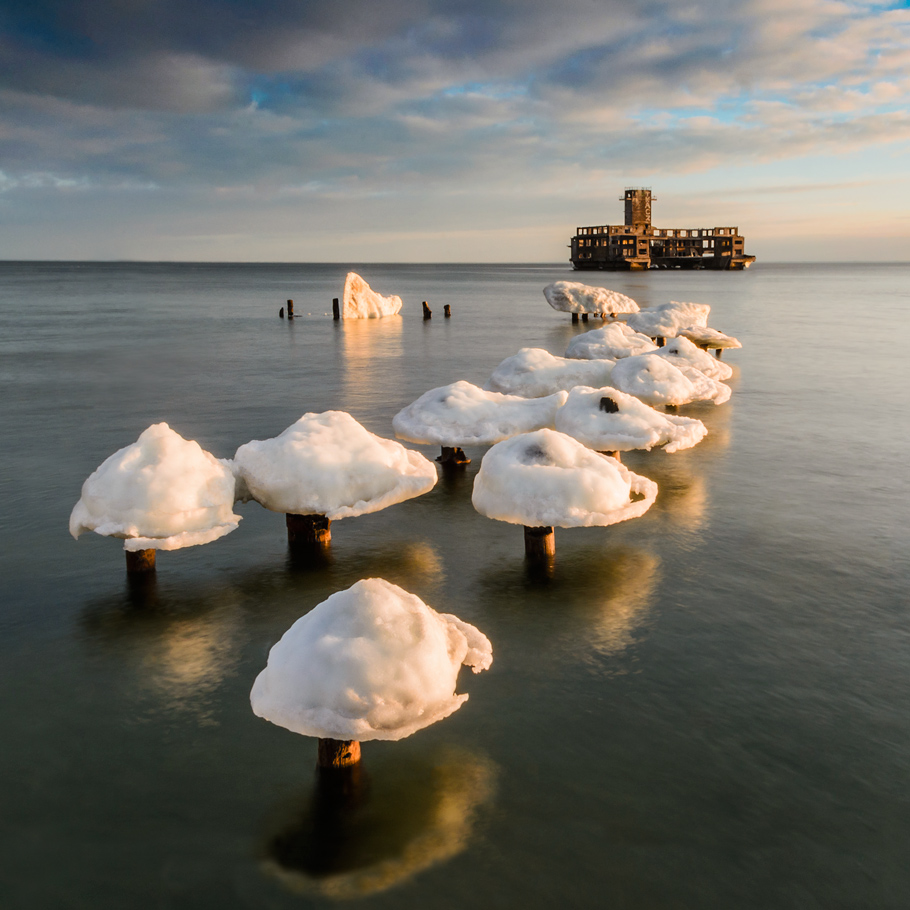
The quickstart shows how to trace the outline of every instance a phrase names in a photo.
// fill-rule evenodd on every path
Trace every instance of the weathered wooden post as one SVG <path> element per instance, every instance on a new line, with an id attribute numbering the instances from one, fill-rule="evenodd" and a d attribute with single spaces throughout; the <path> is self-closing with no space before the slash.
<path id="1" fill-rule="evenodd" d="M 279 311 L 279 317 L 283 320 L 285 317 L 285 312 L 284 307 L 281 307 Z"/>
<path id="2" fill-rule="evenodd" d="M 589 314 L 584 312 L 581 316 L 581 318 L 583 323 L 587 323 L 589 318 Z"/>
<path id="3" fill-rule="evenodd" d="M 423 316 L 424 320 L 429 320 L 432 316 L 432 312 L 428 305 L 428 304 L 425 300 L 422 304 L 423 312 Z"/>
<path id="4" fill-rule="evenodd" d="M 326 550 L 331 545 L 331 520 L 324 515 L 318 514 L 302 515 L 290 513 L 286 513 L 286 522 L 289 545 L 295 549 Z"/>
<path id="5" fill-rule="evenodd" d="M 572 324 L 578 324 L 579 320 L 579 314 L 574 312 L 571 314 L 572 320 Z"/>
<path id="6" fill-rule="evenodd" d="M 448 305 L 444 305 L 444 317 L 446 318 L 450 318 L 451 316 L 451 309 L 450 305 L 446 304 Z"/>
<path id="7" fill-rule="evenodd" d="M 436 461 L 444 467 L 462 467 L 471 463 L 471 459 L 467 457 L 462 448 L 459 447 L 441 446 L 441 455 L 437 457 Z"/>
<path id="8" fill-rule="evenodd" d="M 663 336 L 657 336 L 654 338 L 654 342 L 658 348 L 664 347 L 666 344 L 666 338 Z"/>
<path id="9" fill-rule="evenodd" d="M 718 360 L 722 359 L 722 349 L 719 347 L 715 349 L 715 355 Z"/>
<path id="10" fill-rule="evenodd" d="M 287 315 L 289 319 L 294 318 L 294 304 L 293 300 L 289 299 L 287 301 Z"/>
<path id="11" fill-rule="evenodd" d="M 128 576 L 139 576 L 156 571 L 156 549 L 144 549 L 142 550 L 126 550 L 126 563 Z"/>
<path id="12" fill-rule="evenodd" d="M 340 315 L 339 298 L 333 298 L 333 320 L 338 321 L 340 320 Z"/>
<path id="13" fill-rule="evenodd" d="M 359 740 L 345 741 L 326 738 L 318 738 L 317 764 L 318 768 L 340 769 L 347 768 L 357 765 L 361 760 L 361 746 Z"/>
<path id="14" fill-rule="evenodd" d="M 555 531 L 553 526 L 537 527 L 524 526 L 525 556 L 534 563 L 545 563 L 555 558 Z"/>

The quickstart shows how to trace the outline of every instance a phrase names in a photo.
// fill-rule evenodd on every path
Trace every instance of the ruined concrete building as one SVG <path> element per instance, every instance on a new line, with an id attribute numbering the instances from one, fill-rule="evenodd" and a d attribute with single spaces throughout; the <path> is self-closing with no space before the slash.
<path id="1" fill-rule="evenodd" d="M 639 270 L 658 268 L 741 270 L 750 266 L 756 257 L 743 253 L 744 239 L 735 227 L 722 227 L 691 229 L 654 228 L 651 223 L 651 190 L 647 188 L 626 188 L 624 194 L 625 224 L 579 227 L 571 242 L 571 261 L 575 270 Z"/>

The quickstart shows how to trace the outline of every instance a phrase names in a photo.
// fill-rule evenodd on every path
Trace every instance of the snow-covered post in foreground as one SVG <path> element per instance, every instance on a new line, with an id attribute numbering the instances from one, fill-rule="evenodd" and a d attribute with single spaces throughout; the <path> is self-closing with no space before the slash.
<path id="1" fill-rule="evenodd" d="M 344 411 L 328 411 L 321 413 L 307 413 L 277 437 L 263 441 L 255 440 L 240 447 L 235 455 L 234 468 L 238 478 L 238 496 L 244 501 L 254 499 L 269 510 L 285 513 L 290 546 L 319 550 L 326 548 L 331 540 L 330 521 L 367 514 L 428 492 L 437 481 L 435 466 L 419 453 L 405 449 L 400 443 L 375 436 Z"/>
<path id="2" fill-rule="evenodd" d="M 229 462 L 217 459 L 193 441 L 185 439 L 163 422 L 147 427 L 136 442 L 112 454 L 84 482 L 80 499 L 71 512 L 69 531 L 76 539 L 85 531 L 124 539 L 128 574 L 137 575 L 155 571 L 157 550 L 174 550 L 207 543 L 225 535 L 237 528 L 241 516 L 233 514 L 235 482 Z"/>
<path id="3" fill-rule="evenodd" d="M 469 697 L 455 693 L 459 668 L 467 664 L 476 673 L 492 665 L 492 648 L 488 639 L 475 627 L 449 614 L 439 614 L 416 596 L 381 578 L 361 580 L 348 589 L 334 594 L 294 623 L 271 650 L 266 667 L 253 683 L 250 698 L 254 714 L 297 733 L 318 738 L 318 764 L 320 768 L 350 768 L 361 759 L 360 742 L 371 740 L 397 741 L 454 713 Z"/>
<path id="4" fill-rule="evenodd" d="M 554 527 L 580 527 L 605 526 L 643 515 L 656 500 L 657 486 L 653 481 L 629 471 L 618 461 L 595 452 L 563 433 L 544 429 L 514 437 L 494 445 L 485 455 L 474 484 L 472 501 L 476 510 L 487 517 L 525 526 L 526 557 L 533 561 L 549 560 L 555 553 Z"/>

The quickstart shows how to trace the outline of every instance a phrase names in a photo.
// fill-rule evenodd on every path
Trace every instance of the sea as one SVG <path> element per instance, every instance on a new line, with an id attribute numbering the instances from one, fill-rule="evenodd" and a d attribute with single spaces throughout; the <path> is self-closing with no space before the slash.
<path id="1" fill-rule="evenodd" d="M 712 910 L 910 907 L 910 264 L 778 264 L 759 261 L 748 272 L 573 273 L 568 265 L 0 263 L 0 579 L 0 906 L 9 910 L 305 908 L 344 905 L 428 910 L 589 907 Z M 548 307 L 541 289 L 556 280 L 580 280 L 626 293 L 644 307 L 675 300 L 711 304 L 710 325 L 739 338 L 743 348 L 723 354 L 734 369 L 730 402 L 682 407 L 710 429 L 703 443 L 684 452 L 630 452 L 623 462 L 659 484 L 658 499 L 646 516 L 608 528 L 556 529 L 556 563 L 548 574 L 526 564 L 521 527 L 484 518 L 471 505 L 472 484 L 486 449 L 466 449 L 472 464 L 442 478 L 430 493 L 370 515 L 333 522 L 330 560 L 302 563 L 289 555 L 284 519 L 253 502 L 237 506 L 241 527 L 213 544 L 160 554 L 154 583 L 130 584 L 120 541 L 88 533 L 75 541 L 67 523 L 84 481 L 103 460 L 161 420 L 222 459 L 250 440 L 274 437 L 306 412 L 344 409 L 374 433 L 391 438 L 395 413 L 429 389 L 463 379 L 482 385 L 501 360 L 528 346 L 561 355 L 574 335 L 592 328 Z M 330 595 L 366 577 L 382 577 L 482 629 L 494 645 L 491 669 L 458 678 L 469 699 L 454 715 L 399 742 L 365 742 L 358 799 L 327 811 L 316 786 L 316 742 L 253 716 L 248 693 L 272 646 L 292 623 Z M 334 322 L 331 307 L 352 268 L 382 294 L 403 297 L 400 318 Z M 297 319 L 278 318 L 292 298 Z"/>

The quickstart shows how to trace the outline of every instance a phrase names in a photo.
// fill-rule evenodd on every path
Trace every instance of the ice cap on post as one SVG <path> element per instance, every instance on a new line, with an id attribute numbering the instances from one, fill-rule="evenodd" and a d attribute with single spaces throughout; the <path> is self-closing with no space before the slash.
<path id="1" fill-rule="evenodd" d="M 684 363 L 676 365 L 666 358 L 655 353 L 632 356 L 618 362 L 612 372 L 611 384 L 619 390 L 636 397 L 653 406 L 661 405 L 678 406 L 697 401 L 713 400 L 718 406 L 730 398 L 732 391 L 728 385 L 710 378 L 700 371 Z"/>
<path id="2" fill-rule="evenodd" d="M 677 336 L 681 329 L 692 326 L 706 326 L 711 307 L 706 304 L 672 301 L 655 307 L 646 308 L 622 318 L 624 322 L 636 331 L 653 338 L 669 338 Z"/>
<path id="3" fill-rule="evenodd" d="M 657 346 L 652 342 L 649 336 L 637 332 L 623 322 L 614 322 L 600 328 L 577 335 L 569 344 L 566 350 L 565 358 L 594 360 L 599 359 L 612 359 L 616 360 L 642 353 L 650 352 L 658 350 Z"/>
<path id="4" fill-rule="evenodd" d="M 633 313 L 639 310 L 638 304 L 630 298 L 618 292 L 599 287 L 587 286 L 578 282 L 558 281 L 545 287 L 543 293 L 547 301 L 554 310 L 576 314 L 613 315 L 619 313 Z"/>
<path id="5" fill-rule="evenodd" d="M 452 714 L 469 698 L 454 692 L 460 667 L 467 664 L 476 673 L 492 665 L 492 646 L 478 629 L 450 614 L 439 614 L 416 596 L 382 579 L 372 577 L 334 594 L 295 622 L 270 651 L 266 668 L 258 675 L 249 697 L 255 714 L 296 733 L 342 743 L 401 739 Z"/>
<path id="6" fill-rule="evenodd" d="M 130 568 L 137 559 L 145 559 L 142 568 L 154 568 L 154 550 L 172 550 L 208 543 L 237 529 L 241 517 L 233 513 L 235 482 L 229 462 L 217 459 L 194 441 L 185 439 L 163 422 L 144 429 L 135 443 L 117 451 L 103 462 L 84 482 L 81 497 L 72 511 L 69 524 L 70 533 L 77 538 L 88 529 L 101 535 L 123 538 Z M 129 553 L 145 554 L 131 562 Z"/>
<path id="7" fill-rule="evenodd" d="M 484 388 L 489 391 L 518 395 L 527 398 L 538 398 L 569 390 L 577 385 L 601 386 L 609 383 L 611 371 L 616 361 L 608 359 L 588 360 L 569 359 L 557 357 L 540 348 L 521 348 L 518 353 L 507 358 L 497 366 Z"/>
<path id="8" fill-rule="evenodd" d="M 728 380 L 733 374 L 733 369 L 727 364 L 720 361 L 695 345 L 691 340 L 681 334 L 675 338 L 669 339 L 664 347 L 658 349 L 657 353 L 681 369 L 687 366 L 695 368 L 711 379 L 718 381 Z"/>
<path id="9" fill-rule="evenodd" d="M 402 307 L 402 299 L 395 295 L 385 297 L 372 290 L 367 282 L 355 272 L 349 272 L 346 277 L 343 293 L 342 318 L 353 319 L 378 318 L 397 315 Z"/>

